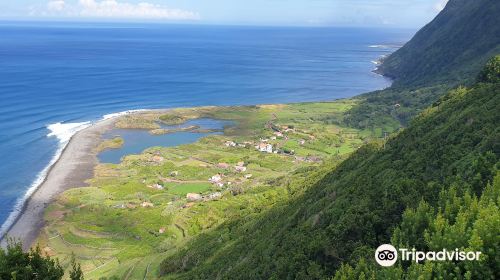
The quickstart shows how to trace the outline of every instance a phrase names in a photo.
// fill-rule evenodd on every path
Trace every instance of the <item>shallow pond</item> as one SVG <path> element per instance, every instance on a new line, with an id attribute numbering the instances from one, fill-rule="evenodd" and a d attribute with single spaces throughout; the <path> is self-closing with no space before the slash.
<path id="1" fill-rule="evenodd" d="M 103 139 L 111 139 L 118 136 L 124 139 L 123 147 L 116 149 L 108 149 L 98 154 L 98 158 L 101 163 L 120 163 L 123 156 L 134 154 L 139 154 L 148 148 L 157 146 L 170 147 L 193 143 L 206 136 L 216 134 L 222 134 L 222 130 L 223 128 L 233 124 L 233 122 L 220 120 L 208 119 L 196 119 L 184 123 L 181 125 L 163 125 L 162 128 L 167 129 L 176 129 L 192 126 L 198 126 L 202 129 L 217 130 L 221 130 L 218 132 L 211 132 L 203 133 L 192 131 L 177 132 L 160 135 L 154 135 L 148 132 L 150 130 L 134 129 L 114 129 L 109 131 L 103 135 Z"/>

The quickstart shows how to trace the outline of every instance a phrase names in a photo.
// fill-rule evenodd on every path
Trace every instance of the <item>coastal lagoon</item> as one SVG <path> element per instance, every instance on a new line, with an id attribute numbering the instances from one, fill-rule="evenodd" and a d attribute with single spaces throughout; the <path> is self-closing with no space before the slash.
<path id="1" fill-rule="evenodd" d="M 73 133 L 110 114 L 127 110 L 140 109 L 186 107 L 205 105 L 237 105 L 332 100 L 351 96 L 389 86 L 391 81 L 371 72 L 377 59 L 392 52 L 410 38 L 414 31 L 391 29 L 242 27 L 146 24 L 33 23 L 2 22 L 0 27 L 0 153 L 2 160 L 0 167 L 0 224 L 4 221 L 15 208 L 19 209 L 27 191 L 42 182 L 51 163 L 55 161 Z"/>
<path id="2" fill-rule="evenodd" d="M 169 147 L 192 143 L 203 137 L 214 134 L 221 134 L 224 127 L 232 124 L 232 122 L 226 121 L 206 119 L 195 119 L 180 125 L 171 126 L 163 124 L 162 129 L 173 129 L 171 130 L 186 128 L 191 126 L 195 126 L 203 130 L 215 130 L 212 132 L 204 132 L 188 131 L 168 133 L 160 135 L 152 135 L 149 130 L 135 129 L 113 129 L 107 132 L 103 136 L 104 139 L 111 139 L 115 137 L 119 137 L 123 139 L 124 143 L 122 147 L 113 149 L 108 149 L 99 153 L 98 158 L 101 163 L 110 163 L 119 164 L 123 156 L 134 154 L 138 154 L 148 148 L 158 146 Z"/>

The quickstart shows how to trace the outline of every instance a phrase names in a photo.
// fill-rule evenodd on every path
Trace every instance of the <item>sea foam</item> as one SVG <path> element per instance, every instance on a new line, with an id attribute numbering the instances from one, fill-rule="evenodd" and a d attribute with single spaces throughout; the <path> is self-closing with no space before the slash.
<path id="1" fill-rule="evenodd" d="M 13 209 L 6 220 L 0 228 L 0 238 L 2 238 L 10 228 L 22 212 L 26 202 L 45 180 L 52 166 L 58 161 L 67 145 L 74 134 L 92 125 L 92 122 L 81 122 L 79 123 L 56 123 L 45 126 L 50 132 L 46 137 L 55 137 L 58 139 L 59 143 L 58 149 L 47 166 L 39 173 L 29 188 L 22 197 L 18 199 Z"/>
<path id="2" fill-rule="evenodd" d="M 102 117 L 102 120 L 105 120 L 121 116 L 135 113 L 140 112 L 148 111 L 148 109 L 138 109 L 134 110 L 130 110 L 114 113 L 107 114 Z"/>
<path id="3" fill-rule="evenodd" d="M 59 143 L 58 148 L 48 165 L 39 173 L 24 195 L 24 196 L 18 199 L 13 209 L 6 220 L 0 228 L 0 240 L 4 236 L 20 215 L 26 202 L 40 186 L 45 180 L 51 168 L 59 159 L 72 137 L 78 132 L 95 124 L 95 122 L 87 121 L 86 122 L 68 123 L 63 123 L 59 122 L 45 126 L 49 131 L 46 137 L 54 137 L 58 139 Z M 137 109 L 135 110 L 130 110 L 107 114 L 102 116 L 101 121 L 110 119 L 130 114 L 147 111 L 149 109 Z"/>

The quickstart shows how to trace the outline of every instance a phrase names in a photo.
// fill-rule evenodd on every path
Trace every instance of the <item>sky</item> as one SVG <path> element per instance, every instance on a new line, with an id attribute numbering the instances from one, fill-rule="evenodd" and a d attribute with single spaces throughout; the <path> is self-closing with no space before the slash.
<path id="1" fill-rule="evenodd" d="M 419 27 L 430 21 L 446 4 L 447 0 L 0 0 L 0 20 L 35 20 L 106 21 L 110 20 L 125 21 L 156 21 L 210 24 L 252 25 L 327 26 L 377 26 L 400 27 Z"/>

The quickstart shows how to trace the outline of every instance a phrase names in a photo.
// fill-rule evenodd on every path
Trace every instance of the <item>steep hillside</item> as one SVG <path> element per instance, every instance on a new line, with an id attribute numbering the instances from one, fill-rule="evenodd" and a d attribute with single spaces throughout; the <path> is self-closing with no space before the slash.
<path id="1" fill-rule="evenodd" d="M 361 258 L 369 259 L 378 245 L 388 242 L 396 226 L 401 223 L 403 210 L 416 207 L 423 200 L 434 208 L 439 204 L 440 193 L 445 192 L 451 187 L 460 195 L 468 193 L 479 196 L 497 171 L 500 154 L 500 113 L 500 86 L 498 82 L 500 61 L 497 57 L 484 71 L 478 83 L 471 89 L 459 88 L 450 92 L 412 122 L 410 126 L 385 144 L 374 144 L 363 147 L 339 166 L 325 173 L 319 181 L 309 186 L 303 195 L 298 195 L 290 204 L 272 209 L 255 220 L 226 223 L 214 230 L 198 237 L 177 253 L 167 258 L 162 264 L 162 274 L 168 278 L 195 279 L 319 279 L 333 276 L 336 270 L 343 264 L 355 262 Z M 490 249 L 491 254 L 498 253 Z"/>
<path id="2" fill-rule="evenodd" d="M 465 279 L 488 279 L 498 279 L 500 275 L 500 257 L 498 253 L 500 249 L 500 240 L 495 233 L 500 227 L 500 173 L 496 175 L 493 184 L 486 186 L 480 198 L 468 193 L 458 194 L 455 188 L 441 192 L 438 207 L 433 207 L 424 201 L 415 209 L 409 209 L 405 211 L 401 224 L 394 232 L 390 242 L 398 248 L 417 248 L 424 251 L 440 251 L 444 248 L 450 251 L 460 248 L 462 250 L 484 252 L 481 261 L 465 262 L 455 262 L 451 261 L 439 262 L 428 262 L 424 264 L 408 263 L 397 263 L 394 267 L 387 268 L 377 265 L 373 259 L 362 259 L 353 267 L 348 264 L 343 265 L 336 273 L 334 280 L 355 279 Z"/>
<path id="3" fill-rule="evenodd" d="M 484 63 L 492 56 L 500 52 L 500 2 L 495 0 L 450 0 L 444 10 L 431 22 L 424 27 L 403 47 L 387 58 L 379 69 L 380 73 L 395 79 L 395 86 L 427 86 L 438 83 L 463 84 L 478 73 Z"/>
<path id="4" fill-rule="evenodd" d="M 407 44 L 387 58 L 379 68 L 378 72 L 394 79 L 393 86 L 387 89 L 364 94 L 358 97 L 361 101 L 358 106 L 352 108 L 345 118 L 345 124 L 359 128 L 368 128 L 380 126 L 385 122 L 398 121 L 404 126 L 423 109 L 429 106 L 449 90 L 459 85 L 470 85 L 475 79 L 485 62 L 490 58 L 500 52 L 500 2 L 493 0 L 450 0 L 444 10 L 431 22 L 420 30 Z"/>

